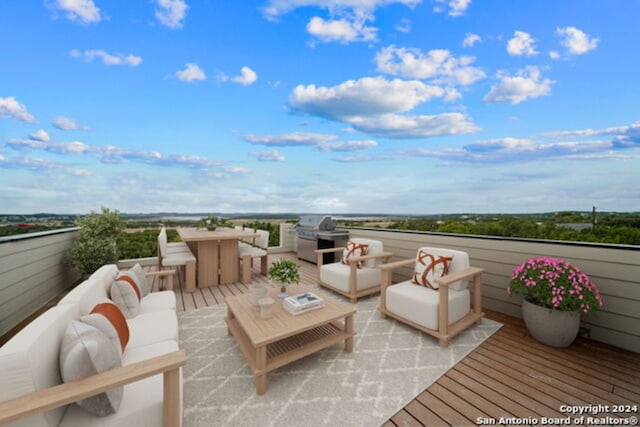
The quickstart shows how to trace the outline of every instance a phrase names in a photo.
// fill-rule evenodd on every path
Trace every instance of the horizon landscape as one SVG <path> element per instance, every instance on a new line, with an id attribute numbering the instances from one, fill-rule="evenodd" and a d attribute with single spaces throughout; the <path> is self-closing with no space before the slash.
<path id="1" fill-rule="evenodd" d="M 506 3 L 468 0 L 251 0 L 236 3 L 213 0 L 150 0 L 146 2 L 109 2 L 101 0 L 0 1 L 0 37 L 8 42 L 0 45 L 5 65 L 0 71 L 0 210 L 12 215 L 27 212 L 73 212 L 79 216 L 106 206 L 121 212 L 175 212 L 233 214 L 331 213 L 343 215 L 400 215 L 521 214 L 569 211 L 596 206 L 599 212 L 636 212 L 640 210 L 640 91 L 640 57 L 634 54 L 640 34 L 635 17 L 640 15 L 640 1 L 624 0 L 614 3 L 579 0 Z"/>

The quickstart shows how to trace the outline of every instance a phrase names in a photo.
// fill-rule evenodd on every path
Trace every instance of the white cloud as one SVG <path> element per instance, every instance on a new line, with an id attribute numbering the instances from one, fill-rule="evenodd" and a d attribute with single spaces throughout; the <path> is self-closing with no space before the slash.
<path id="1" fill-rule="evenodd" d="M 427 138 L 446 135 L 453 135 L 476 132 L 479 128 L 474 123 L 470 121 L 466 115 L 459 113 L 446 113 L 437 115 L 410 115 L 386 114 L 370 117 L 353 117 L 349 121 L 356 130 L 377 136 L 391 138 Z"/>
<path id="2" fill-rule="evenodd" d="M 489 93 L 483 98 L 485 102 L 509 102 L 513 104 L 518 104 L 528 99 L 549 95 L 551 91 L 552 80 L 545 78 L 543 79 L 538 68 L 534 66 L 530 66 L 520 70 L 513 76 L 498 74 L 500 80 L 500 84 L 492 87 Z"/>
<path id="3" fill-rule="evenodd" d="M 412 24 L 410 20 L 406 19 L 402 19 L 396 26 L 396 30 L 402 33 L 408 33 L 410 32 L 412 28 Z"/>
<path id="4" fill-rule="evenodd" d="M 0 119 L 5 118 L 13 118 L 22 121 L 31 123 L 36 121 L 35 117 L 28 112 L 27 108 L 24 104 L 20 104 L 15 97 L 8 97 L 4 98 L 0 98 Z"/>
<path id="5" fill-rule="evenodd" d="M 549 51 L 549 56 L 550 58 L 555 60 L 560 58 L 560 56 L 559 52 L 555 51 Z"/>
<path id="6" fill-rule="evenodd" d="M 423 0 L 269 0 L 267 5 L 263 9 L 263 14 L 269 19 L 274 19 L 293 10 L 303 7 L 315 7 L 327 9 L 334 13 L 338 13 L 345 10 L 354 11 L 360 14 L 369 14 L 374 12 L 377 8 L 393 4 L 402 4 L 412 8 L 421 3 Z"/>
<path id="7" fill-rule="evenodd" d="M 243 137 L 245 140 L 253 144 L 273 146 L 316 146 L 339 138 L 335 135 L 309 132 L 294 132 L 290 133 L 273 135 L 262 135 L 248 134 Z"/>
<path id="8" fill-rule="evenodd" d="M 189 8 L 189 7 L 184 0 L 157 0 L 158 9 L 156 9 L 155 16 L 162 25 L 172 29 L 183 28 L 183 21 L 186 16 L 186 12 Z"/>
<path id="9" fill-rule="evenodd" d="M 33 149 L 39 149 L 60 154 L 79 154 L 88 152 L 92 149 L 87 145 L 79 141 L 67 142 L 59 142 L 39 141 L 30 139 L 28 140 L 17 138 L 11 138 L 7 140 L 7 145 L 16 150 Z"/>
<path id="10" fill-rule="evenodd" d="M 319 17 L 313 17 L 307 25 L 307 32 L 325 42 L 339 42 L 346 43 L 358 41 L 372 41 L 376 39 L 377 28 L 364 25 L 366 21 L 360 20 L 338 19 L 326 21 Z"/>
<path id="11" fill-rule="evenodd" d="M 52 125 L 57 128 L 63 130 L 90 130 L 90 127 L 81 125 L 73 119 L 63 116 L 59 116 L 53 119 Z"/>
<path id="12" fill-rule="evenodd" d="M 387 74 L 419 79 L 439 78 L 443 82 L 455 85 L 470 85 L 485 77 L 485 73 L 480 68 L 469 66 L 475 61 L 475 57 L 465 56 L 456 58 L 448 50 L 436 49 L 423 54 L 419 49 L 409 48 L 399 48 L 392 45 L 378 51 L 375 58 L 378 70 Z"/>
<path id="13" fill-rule="evenodd" d="M 328 142 L 318 145 L 318 149 L 322 151 L 343 152 L 350 152 L 366 150 L 375 147 L 379 144 L 373 140 L 358 140 L 356 141 L 344 141 Z"/>
<path id="14" fill-rule="evenodd" d="M 351 152 L 369 149 L 377 146 L 377 142 L 372 140 L 342 141 L 337 141 L 338 135 L 307 132 L 294 132 L 290 133 L 273 135 L 261 135 L 249 134 L 244 136 L 244 139 L 252 144 L 260 145 L 288 147 L 303 146 L 313 147 L 321 151 Z"/>
<path id="15" fill-rule="evenodd" d="M 141 57 L 130 54 L 126 55 L 120 54 L 110 54 L 103 50 L 86 50 L 82 52 L 75 49 L 70 51 L 70 56 L 77 58 L 82 58 L 87 62 L 92 62 L 94 58 L 100 58 L 104 65 L 121 65 L 138 66 L 142 61 Z"/>
<path id="16" fill-rule="evenodd" d="M 434 9 L 434 11 L 439 12 L 443 12 L 448 10 L 448 15 L 455 17 L 464 15 L 467 10 L 471 4 L 472 0 L 436 0 L 436 2 L 440 4 L 444 4 L 444 6 L 437 5 Z"/>
<path id="17" fill-rule="evenodd" d="M 507 51 L 510 55 L 515 56 L 520 56 L 524 55 L 529 56 L 537 55 L 538 53 L 535 48 L 535 40 L 528 33 L 520 31 L 515 31 L 513 38 L 508 41 L 507 46 Z"/>
<path id="18" fill-rule="evenodd" d="M 371 78 L 367 77 L 359 80 L 350 80 L 333 87 L 310 85 L 298 85 L 289 96 L 289 103 L 294 110 L 335 120 L 345 121 L 351 116 L 374 115 L 397 112 L 409 111 L 418 105 L 438 97 L 442 98 L 451 94 L 439 86 L 428 85 L 416 80 L 407 81 L 398 79 L 388 80 L 381 77 Z"/>
<path id="19" fill-rule="evenodd" d="M 561 28 L 557 28 L 556 33 L 561 39 L 561 44 L 572 54 L 577 55 L 581 55 L 595 49 L 599 43 L 599 39 L 591 37 L 579 29 L 571 26 Z"/>
<path id="20" fill-rule="evenodd" d="M 372 41 L 376 40 L 378 29 L 367 24 L 375 19 L 375 12 L 377 8 L 393 4 L 403 4 L 412 8 L 423 0 L 270 0 L 263 10 L 264 16 L 270 20 L 274 20 L 281 15 L 301 7 L 315 7 L 329 11 L 329 19 L 316 16 L 310 19 L 306 28 L 308 33 L 325 42 L 338 42 L 343 43 Z M 407 28 L 400 26 L 399 31 Z"/>
<path id="21" fill-rule="evenodd" d="M 241 69 L 241 74 L 235 77 L 231 78 L 231 81 L 237 83 L 244 85 L 250 85 L 257 81 L 258 77 L 257 73 L 247 66 L 243 66 Z"/>
<path id="22" fill-rule="evenodd" d="M 462 43 L 462 46 L 466 48 L 467 47 L 471 47 L 475 45 L 476 43 L 481 42 L 481 38 L 479 35 L 472 33 L 467 33 Z"/>
<path id="23" fill-rule="evenodd" d="M 45 142 L 49 142 L 50 138 L 47 132 L 42 129 L 41 129 L 29 135 L 29 139 L 36 141 Z"/>
<path id="24" fill-rule="evenodd" d="M 268 150 L 260 151 L 254 150 L 249 153 L 249 155 L 256 158 L 257 160 L 265 162 L 281 162 L 285 160 L 285 156 L 281 154 L 278 150 Z"/>
<path id="25" fill-rule="evenodd" d="M 96 23 L 101 21 L 100 9 L 95 6 L 93 0 L 56 0 L 52 7 L 66 12 L 66 17 L 71 21 L 86 24 Z"/>
<path id="26" fill-rule="evenodd" d="M 192 82 L 196 80 L 205 80 L 206 76 L 205 72 L 195 63 L 185 63 L 185 69 L 179 71 L 175 73 L 176 77 L 181 81 Z"/>

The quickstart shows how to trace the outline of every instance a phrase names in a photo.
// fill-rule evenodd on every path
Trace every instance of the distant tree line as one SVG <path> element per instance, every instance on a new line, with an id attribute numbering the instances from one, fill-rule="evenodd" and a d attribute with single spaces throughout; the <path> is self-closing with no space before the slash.
<path id="1" fill-rule="evenodd" d="M 640 214 L 636 215 L 625 215 L 620 217 L 611 215 L 599 218 L 596 223 L 580 229 L 571 225 L 579 223 L 575 217 L 570 218 L 566 215 L 556 216 L 542 220 L 534 216 L 513 216 L 461 218 L 459 217 L 442 220 L 431 218 L 410 218 L 397 221 L 389 225 L 389 229 L 426 231 L 459 234 L 480 235 L 567 241 L 576 241 L 621 244 L 640 245 Z"/>

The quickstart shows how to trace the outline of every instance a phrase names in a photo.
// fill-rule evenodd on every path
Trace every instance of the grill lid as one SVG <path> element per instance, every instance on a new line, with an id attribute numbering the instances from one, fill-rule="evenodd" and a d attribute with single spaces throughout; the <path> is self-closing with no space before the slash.
<path id="1" fill-rule="evenodd" d="M 330 216 L 320 215 L 302 215 L 295 229 L 311 230 L 318 231 L 331 231 L 335 230 L 335 225 L 332 220 Z"/>

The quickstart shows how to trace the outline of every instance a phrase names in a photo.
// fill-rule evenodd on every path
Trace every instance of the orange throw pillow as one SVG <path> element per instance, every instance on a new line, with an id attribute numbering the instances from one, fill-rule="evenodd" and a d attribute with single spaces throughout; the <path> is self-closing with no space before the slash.
<path id="1" fill-rule="evenodd" d="M 124 350 L 129 340 L 130 334 L 126 319 L 118 307 L 112 303 L 106 302 L 95 305 L 90 314 L 98 314 L 104 316 L 109 321 L 116 331 L 118 335 L 122 352 Z"/>

